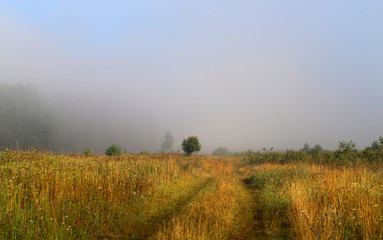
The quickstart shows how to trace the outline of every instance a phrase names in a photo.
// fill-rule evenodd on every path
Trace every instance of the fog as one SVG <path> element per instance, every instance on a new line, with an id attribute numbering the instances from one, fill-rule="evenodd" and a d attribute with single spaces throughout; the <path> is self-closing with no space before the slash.
<path id="1" fill-rule="evenodd" d="M 339 140 L 352 140 L 357 143 L 357 148 L 363 148 L 383 134 L 383 67 L 383 19 L 381 2 L 340 1 L 336 3 L 329 1 L 314 3 L 283 2 L 221 1 L 166 2 L 148 1 L 133 3 L 93 1 L 51 3 L 21 1 L 17 3 L 0 3 L 0 83 L 29 83 L 36 87 L 49 104 L 62 130 L 60 134 L 65 135 L 73 141 L 73 152 L 89 147 L 101 154 L 110 144 L 117 144 L 129 152 L 158 151 L 165 132 L 170 131 L 174 137 L 174 151 L 179 150 L 182 139 L 192 135 L 198 136 L 202 146 L 201 153 L 209 153 L 221 145 L 232 151 L 256 150 L 273 147 L 278 150 L 300 149 L 306 141 L 311 145 L 319 144 L 328 149 L 336 149 Z"/>

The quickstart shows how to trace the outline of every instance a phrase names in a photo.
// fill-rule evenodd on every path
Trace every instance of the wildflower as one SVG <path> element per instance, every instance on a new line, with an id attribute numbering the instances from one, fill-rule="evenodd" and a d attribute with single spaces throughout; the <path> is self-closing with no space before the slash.
<path id="1" fill-rule="evenodd" d="M 24 225 L 24 229 L 27 229 L 29 227 L 25 226 Z"/>

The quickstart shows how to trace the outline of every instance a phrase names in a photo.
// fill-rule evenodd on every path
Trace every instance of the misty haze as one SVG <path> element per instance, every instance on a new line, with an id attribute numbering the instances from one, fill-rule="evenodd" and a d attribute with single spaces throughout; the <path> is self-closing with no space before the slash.
<path id="1" fill-rule="evenodd" d="M 381 67 L 383 60 L 381 17 L 377 7 L 356 3 L 345 8 L 343 2 L 329 4 L 315 3 L 301 5 L 286 3 L 276 5 L 265 3 L 219 3 L 202 1 L 189 4 L 179 3 L 120 3 L 82 2 L 66 1 L 61 3 L 45 3 L 42 9 L 35 3 L 0 3 L 0 23 L 1 39 L 0 51 L 1 81 L 10 85 L 27 84 L 36 89 L 51 118 L 57 121 L 51 128 L 72 143 L 58 142 L 50 145 L 68 145 L 68 150 L 76 152 L 88 146 L 101 153 L 111 143 L 119 144 L 129 152 L 160 151 L 160 140 L 168 130 L 174 135 L 175 151 L 180 149 L 181 139 L 191 135 L 199 136 L 203 153 L 208 153 L 223 145 L 232 151 L 259 150 L 265 147 L 281 150 L 301 148 L 305 142 L 319 144 L 328 149 L 335 149 L 340 140 L 353 140 L 359 149 L 369 146 L 382 132 L 383 113 L 382 106 L 383 71 Z"/>

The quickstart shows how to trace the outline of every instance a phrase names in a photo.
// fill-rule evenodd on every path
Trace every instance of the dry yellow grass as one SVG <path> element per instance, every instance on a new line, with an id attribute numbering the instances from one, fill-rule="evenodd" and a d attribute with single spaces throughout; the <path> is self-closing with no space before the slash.
<path id="1" fill-rule="evenodd" d="M 249 211 L 251 207 L 251 197 L 243 185 L 235 175 L 234 166 L 231 162 L 225 161 L 215 161 L 211 160 L 204 163 L 204 167 L 210 171 L 214 180 L 212 184 L 204 191 L 194 198 L 194 200 L 185 214 L 172 218 L 170 222 L 164 226 L 164 228 L 155 235 L 153 239 L 182 239 L 189 240 L 218 239 L 225 239 L 244 229 L 247 219 L 244 221 L 243 219 L 249 216 Z"/>
<path id="2" fill-rule="evenodd" d="M 74 155 L 57 155 L 32 151 L 28 152 L 8 151 L 1 153 L 0 160 L 0 205 L 0 239 L 113 239 L 117 238 L 140 239 L 152 238 L 157 239 L 222 239 L 240 231 L 243 226 L 243 220 L 247 213 L 246 207 L 252 206 L 249 194 L 235 174 L 234 161 L 218 160 L 214 158 L 197 156 L 187 157 L 180 155 L 124 155 L 117 157 L 95 156 L 89 157 Z"/>
<path id="3" fill-rule="evenodd" d="M 271 239 L 276 238 L 309 239 L 383 239 L 383 171 L 363 166 L 341 169 L 320 165 L 286 164 L 247 165 L 234 158 L 221 158 L 201 156 L 185 157 L 181 155 L 124 155 L 117 157 L 96 156 L 90 157 L 74 155 L 57 155 L 32 151 L 22 152 L 8 150 L 0 153 L 0 239 L 115 239 L 119 238 L 138 239 L 255 239 L 259 236 Z M 263 224 L 262 234 L 253 229 L 261 225 L 254 224 L 254 217 Z M 252 176 L 247 182 L 247 189 L 241 180 L 244 176 Z M 255 216 L 254 209 L 262 213 Z"/>
<path id="4" fill-rule="evenodd" d="M 284 233 L 294 239 L 383 239 L 383 172 L 366 166 L 339 169 L 327 166 L 290 164 L 286 165 L 274 165 L 267 164 L 249 167 L 254 173 L 253 184 L 258 185 L 263 202 L 264 219 L 269 232 L 274 232 Z M 281 217 L 280 211 L 286 217 Z M 279 207 L 284 205 L 283 209 Z"/>

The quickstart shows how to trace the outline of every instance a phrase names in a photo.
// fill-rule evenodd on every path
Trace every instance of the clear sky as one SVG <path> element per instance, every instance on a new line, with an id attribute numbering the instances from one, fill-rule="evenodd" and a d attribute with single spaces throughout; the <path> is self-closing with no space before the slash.
<path id="1" fill-rule="evenodd" d="M 117 138 L 120 144 L 133 151 L 141 149 L 158 150 L 161 137 L 168 130 L 174 134 L 178 149 L 181 139 L 193 134 L 199 136 L 204 151 L 208 152 L 217 147 L 224 146 L 234 151 L 272 147 L 283 150 L 287 148 L 300 149 L 306 141 L 311 145 L 320 144 L 326 148 L 335 149 L 339 140 L 353 140 L 362 149 L 383 134 L 383 1 L 147 1 L 67 1 L 0 1 L 0 82 L 31 82 L 69 114 L 68 118 L 86 125 L 91 130 L 106 128 L 91 138 L 95 145 L 97 137 L 112 141 Z"/>

